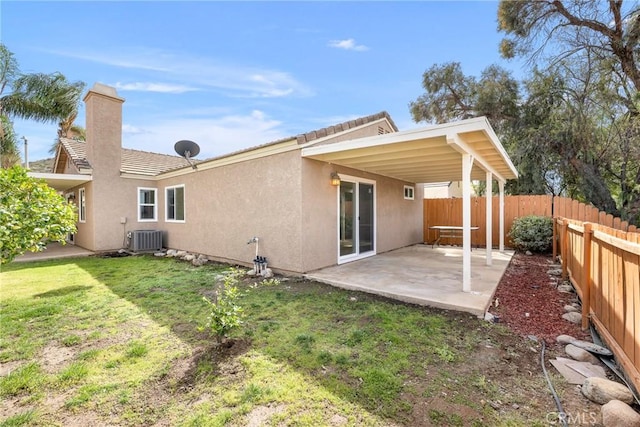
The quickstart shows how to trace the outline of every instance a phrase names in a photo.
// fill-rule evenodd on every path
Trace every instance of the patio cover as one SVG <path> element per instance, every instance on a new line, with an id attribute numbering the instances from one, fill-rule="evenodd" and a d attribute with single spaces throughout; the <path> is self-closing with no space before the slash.
<path id="1" fill-rule="evenodd" d="M 91 175 L 75 174 L 47 173 L 36 173 L 30 172 L 27 174 L 31 177 L 39 179 L 44 179 L 48 185 L 58 191 L 63 192 L 69 189 L 85 183 L 91 181 L 92 177 Z"/>
<path id="2" fill-rule="evenodd" d="M 518 173 L 485 116 L 428 127 L 333 143 L 325 143 L 321 140 L 312 142 L 302 148 L 302 156 L 308 158 L 385 176 L 417 184 L 447 181 L 462 181 L 463 190 L 463 289 L 470 292 L 471 228 L 470 208 L 471 180 L 486 180 L 490 189 L 493 179 L 499 182 L 501 204 L 500 213 L 501 236 L 503 235 L 504 213 L 503 195 L 505 180 L 518 178 Z M 491 265 L 491 192 L 487 196 L 487 264 Z M 503 250 L 503 241 L 501 237 L 499 250 Z"/>

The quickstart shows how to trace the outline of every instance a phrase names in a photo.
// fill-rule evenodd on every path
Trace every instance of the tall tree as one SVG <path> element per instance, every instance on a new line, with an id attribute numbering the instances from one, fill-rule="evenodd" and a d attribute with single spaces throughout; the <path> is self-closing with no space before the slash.
<path id="1" fill-rule="evenodd" d="M 496 65 L 491 65 L 483 70 L 479 79 L 464 74 L 459 62 L 435 64 L 423 73 L 423 87 L 425 92 L 414 101 L 410 102 L 409 106 L 414 122 L 441 123 L 481 116 L 486 116 L 509 152 L 515 158 L 521 177 L 517 182 L 509 182 L 507 189 L 510 193 L 538 194 L 547 190 L 546 169 L 541 169 L 539 159 L 533 159 L 517 145 L 522 135 L 514 128 L 520 124 L 519 111 L 520 95 L 519 84 L 508 71 Z"/>
<path id="2" fill-rule="evenodd" d="M 626 3 L 622 0 L 597 1 L 589 0 L 574 0 L 569 2 L 558 0 L 501 0 L 498 9 L 498 28 L 508 36 L 501 42 L 501 52 L 504 57 L 522 56 L 534 60 L 540 59 L 553 64 L 557 61 L 587 54 L 611 72 L 619 88 L 617 95 L 627 108 L 635 114 L 639 114 L 637 94 L 640 89 L 640 6 L 638 2 Z"/>
<path id="3" fill-rule="evenodd" d="M 41 73 L 21 74 L 15 57 L 4 44 L 0 43 L 0 115 L 3 125 L 0 129 L 0 137 L 3 141 L 3 150 L 13 151 L 17 151 L 17 142 L 14 137 L 12 142 L 7 135 L 14 133 L 7 130 L 11 123 L 11 119 L 17 118 L 42 122 L 51 122 L 62 121 L 77 113 L 80 96 L 85 86 L 84 82 L 70 82 L 60 73 L 45 74 Z M 0 155 L 5 155 L 4 151 Z"/>
<path id="4" fill-rule="evenodd" d="M 544 143 L 541 148 L 557 155 L 569 190 L 600 209 L 637 224 L 640 223 L 640 188 L 640 156 L 635 148 L 638 142 L 637 123 L 640 116 L 640 3 L 634 2 L 626 3 L 622 0 L 603 2 L 580 0 L 565 2 L 558 0 L 527 0 L 511 1 L 501 0 L 498 9 L 499 30 L 508 36 L 501 43 L 501 53 L 507 58 L 520 56 L 536 62 L 550 74 L 557 76 L 561 82 L 554 92 L 540 95 L 555 97 L 556 103 L 553 115 L 554 131 L 547 129 L 545 138 L 531 139 Z"/>

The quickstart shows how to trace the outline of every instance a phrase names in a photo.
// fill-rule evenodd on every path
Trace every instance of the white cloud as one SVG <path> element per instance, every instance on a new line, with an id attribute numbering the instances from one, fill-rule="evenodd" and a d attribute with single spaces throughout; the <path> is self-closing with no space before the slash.
<path id="1" fill-rule="evenodd" d="M 133 135 L 147 133 L 149 132 L 145 130 L 135 126 L 128 124 L 123 124 L 122 127 L 122 131 L 123 135 Z"/>
<path id="2" fill-rule="evenodd" d="M 188 86 L 163 83 L 143 82 L 139 82 L 125 83 L 117 82 L 113 85 L 117 90 L 128 91 L 157 92 L 160 93 L 172 93 L 179 94 L 192 91 L 197 91 L 198 89 Z"/>
<path id="3" fill-rule="evenodd" d="M 200 153 L 197 158 L 202 159 L 223 155 L 247 148 L 288 137 L 281 128 L 281 121 L 269 118 L 267 114 L 259 110 L 255 110 L 248 114 L 242 114 L 228 115 L 216 118 L 176 118 L 154 123 L 147 123 L 141 124 L 142 131 L 125 135 L 123 142 L 123 147 L 168 154 L 174 154 L 173 147 L 176 141 L 184 139 L 195 141 L 200 147 Z"/>
<path id="4" fill-rule="evenodd" d="M 333 40 L 328 43 L 329 48 L 330 47 L 347 50 L 361 51 L 365 51 L 369 50 L 368 46 L 356 44 L 355 40 L 352 38 L 349 39 L 339 40 Z"/>
<path id="5" fill-rule="evenodd" d="M 181 82 L 180 86 L 156 83 L 155 90 L 171 88 L 189 88 L 193 90 L 213 89 L 218 90 L 231 97 L 262 97 L 269 98 L 291 96 L 312 96 L 313 92 L 289 73 L 268 68 L 250 67 L 241 64 L 225 63 L 206 57 L 199 57 L 181 53 L 175 53 L 150 49 L 140 49 L 138 50 L 94 53 L 88 54 L 62 51 L 50 52 L 55 54 L 117 67 L 135 69 L 145 71 L 154 76 L 167 76 L 173 81 Z M 151 86 L 139 85 L 126 90 L 152 90 Z"/>

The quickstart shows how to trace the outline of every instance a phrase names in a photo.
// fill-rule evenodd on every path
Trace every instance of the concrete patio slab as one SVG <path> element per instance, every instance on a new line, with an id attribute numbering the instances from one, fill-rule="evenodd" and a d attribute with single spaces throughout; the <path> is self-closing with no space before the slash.
<path id="1" fill-rule="evenodd" d="M 323 269 L 308 273 L 305 277 L 341 288 L 367 292 L 415 304 L 467 312 L 483 317 L 490 304 L 498 284 L 513 255 L 512 251 L 492 251 L 492 266 L 486 266 L 485 249 L 472 251 L 471 268 L 471 292 L 462 292 L 462 249 L 458 247 L 440 247 L 432 248 L 428 245 L 418 244 L 348 263 Z"/>
<path id="2" fill-rule="evenodd" d="M 20 256 L 15 258 L 13 262 L 24 262 L 73 257 L 89 256 L 94 254 L 92 251 L 70 244 L 63 245 L 59 243 L 55 242 L 47 245 L 46 249 L 40 252 L 27 252 Z"/>

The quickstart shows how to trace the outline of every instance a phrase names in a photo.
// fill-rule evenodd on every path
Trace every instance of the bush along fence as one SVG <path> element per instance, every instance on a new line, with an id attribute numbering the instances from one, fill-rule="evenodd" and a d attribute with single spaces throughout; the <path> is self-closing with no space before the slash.
<path id="1" fill-rule="evenodd" d="M 563 278 L 570 280 L 582 301 L 582 328 L 587 329 L 590 321 L 611 350 L 636 390 L 640 390 L 640 233 L 634 231 L 623 231 L 602 225 L 556 216 L 554 222 L 553 255 L 561 254 Z"/>
<path id="2" fill-rule="evenodd" d="M 435 231 L 430 229 L 431 226 L 462 226 L 462 198 L 449 198 L 447 199 L 424 199 L 423 212 L 424 217 L 423 226 L 423 242 L 432 243 L 436 238 Z M 512 247 L 512 243 L 507 234 L 516 218 L 532 215 L 552 217 L 552 195 L 536 195 L 534 196 L 505 196 L 505 204 L 504 226 L 505 234 L 505 246 Z M 478 230 L 471 233 L 473 246 L 480 247 L 486 247 L 486 197 L 472 197 L 471 202 L 471 220 L 472 226 L 478 226 Z M 493 245 L 497 245 L 499 241 L 499 198 L 494 196 L 492 202 L 492 239 Z M 445 245 L 452 244 L 461 245 L 460 239 L 455 240 L 444 237 L 440 242 Z"/>

